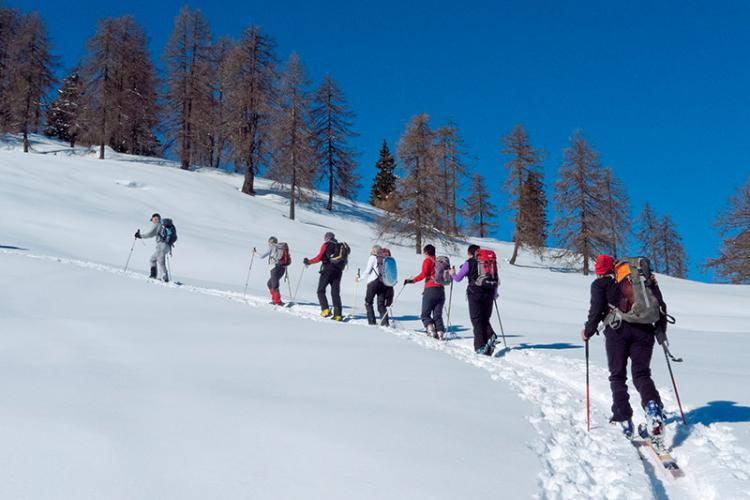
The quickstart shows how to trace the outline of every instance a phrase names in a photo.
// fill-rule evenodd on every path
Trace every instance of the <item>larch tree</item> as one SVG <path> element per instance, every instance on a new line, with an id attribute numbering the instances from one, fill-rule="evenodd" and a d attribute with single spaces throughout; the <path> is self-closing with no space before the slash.
<path id="1" fill-rule="evenodd" d="M 310 94 L 308 90 L 309 83 L 303 66 L 295 52 L 290 58 L 282 75 L 279 93 L 279 107 L 273 122 L 272 144 L 274 153 L 268 171 L 269 178 L 288 187 L 290 204 L 289 219 L 294 220 L 296 203 L 306 198 L 308 193 L 312 190 L 317 169 L 315 151 L 313 145 L 310 120 Z"/>
<path id="2" fill-rule="evenodd" d="M 611 168 L 605 168 L 602 172 L 601 182 L 602 207 L 604 219 L 606 223 L 606 237 L 608 246 L 612 256 L 616 258 L 620 253 L 625 251 L 625 244 L 629 237 L 630 219 L 630 212 L 629 199 L 624 185 L 621 180 L 615 177 Z"/>
<path id="3" fill-rule="evenodd" d="M 490 200 L 490 195 L 486 188 L 483 178 L 478 172 L 472 176 L 471 193 L 465 200 L 463 214 L 468 219 L 469 225 L 469 233 L 473 236 L 477 236 L 481 238 L 485 238 L 489 236 L 490 232 L 496 228 L 496 223 L 495 223 L 497 208 Z"/>
<path id="4" fill-rule="evenodd" d="M 668 215 L 664 215 L 658 223 L 657 228 L 657 253 L 661 267 L 656 268 L 657 272 L 661 272 L 670 276 L 681 278 L 685 278 L 687 274 L 687 256 L 680 236 L 673 221 Z"/>
<path id="5" fill-rule="evenodd" d="M 648 202 L 646 202 L 643 207 L 638 219 L 638 229 L 635 235 L 636 240 L 639 245 L 639 250 L 641 254 L 649 259 L 653 269 L 659 269 L 660 262 L 658 256 L 658 235 L 659 221 L 657 216 Z"/>
<path id="6" fill-rule="evenodd" d="M 375 165 L 377 171 L 373 181 L 370 196 L 370 204 L 376 207 L 389 211 L 394 211 L 396 198 L 395 199 L 396 183 L 397 179 L 395 173 L 396 163 L 391 153 L 386 140 L 384 138 L 380 151 L 379 158 Z"/>
<path id="7" fill-rule="evenodd" d="M 443 212 L 447 225 L 445 229 L 453 236 L 458 235 L 459 231 L 458 220 L 458 193 L 461 188 L 461 179 L 466 173 L 464 158 L 465 154 L 463 141 L 455 124 L 450 123 L 435 130 L 435 144 L 437 159 L 437 170 L 434 175 L 436 184 L 440 191 L 440 195 L 437 201 Z"/>
<path id="8" fill-rule="evenodd" d="M 231 115 L 228 105 L 227 93 L 230 75 L 228 70 L 230 57 L 234 48 L 234 43 L 230 38 L 222 37 L 212 46 L 212 81 L 211 104 L 205 132 L 201 132 L 208 138 L 208 146 L 204 163 L 214 168 L 218 168 L 225 158 L 224 156 L 228 149 L 230 131 L 229 120 Z"/>
<path id="9" fill-rule="evenodd" d="M 555 198 L 558 216 L 553 225 L 553 233 L 563 250 L 555 256 L 559 258 L 581 257 L 583 266 L 583 275 L 590 274 L 590 264 L 597 254 L 608 250 L 607 223 L 603 220 L 602 193 L 602 169 L 598 154 L 578 130 L 573 136 L 569 147 L 564 150 L 564 157 L 555 186 Z"/>
<path id="10" fill-rule="evenodd" d="M 16 130 L 22 134 L 23 140 L 23 151 L 28 153 L 30 145 L 29 140 L 29 134 L 38 131 L 41 120 L 43 102 L 48 91 L 55 81 L 53 73 L 54 59 L 50 51 L 50 43 L 46 28 L 38 12 L 22 16 L 20 20 L 17 35 L 13 43 L 16 45 L 11 80 L 11 112 Z"/>
<path id="11" fill-rule="evenodd" d="M 737 193 L 729 199 L 728 207 L 720 214 L 715 224 L 719 228 L 720 234 L 723 239 L 719 256 L 708 261 L 707 266 L 716 270 L 719 276 L 735 284 L 741 284 L 750 283 L 750 177 L 745 184 L 739 188 Z"/>
<path id="12" fill-rule="evenodd" d="M 542 256 L 546 246 L 548 224 L 547 213 L 548 201 L 544 186 L 542 170 L 529 170 L 523 183 L 519 198 L 523 200 L 521 211 L 522 216 L 519 220 L 520 232 L 524 246 Z"/>
<path id="13" fill-rule="evenodd" d="M 63 79 L 61 87 L 58 91 L 56 98 L 47 109 L 46 116 L 46 127 L 43 133 L 49 137 L 54 137 L 69 143 L 71 148 L 75 147 L 76 142 L 82 130 L 82 125 L 81 121 L 83 84 L 78 72 L 74 71 Z"/>
<path id="14" fill-rule="evenodd" d="M 276 86 L 278 78 L 276 66 L 275 42 L 255 25 L 245 29 L 240 39 L 229 54 L 224 71 L 225 94 L 227 115 L 228 139 L 232 149 L 232 155 L 236 166 L 244 168 L 245 176 L 241 191 L 246 194 L 255 195 L 254 180 L 261 167 L 270 164 L 271 127 L 275 114 L 275 104 L 278 99 Z M 288 86 L 291 82 L 287 81 L 286 91 L 291 92 Z M 286 94 L 287 104 L 290 96 Z"/>
<path id="15" fill-rule="evenodd" d="M 16 41 L 18 37 L 21 19 L 21 16 L 17 10 L 0 5 L 0 133 L 15 131 L 15 125 L 13 117 L 12 102 L 13 74 L 15 54 L 17 47 Z"/>
<path id="16" fill-rule="evenodd" d="M 187 6 L 183 6 L 176 17 L 172 33 L 166 45 L 162 58 L 165 64 L 166 78 L 166 92 L 164 96 L 167 130 L 169 136 L 178 145 L 181 169 L 189 169 L 194 156 L 200 155 L 199 149 L 206 149 L 206 137 L 199 132 L 206 129 L 206 121 L 211 115 L 212 109 L 211 52 L 212 48 L 210 26 L 200 10 L 192 10 Z"/>
<path id="17" fill-rule="evenodd" d="M 327 75 L 314 95 L 311 113 L 313 141 L 321 177 L 327 181 L 328 199 L 326 207 L 328 211 L 333 211 L 333 196 L 336 194 L 348 199 L 353 199 L 359 187 L 359 176 L 356 171 L 358 164 L 356 159 L 357 153 L 349 143 L 357 135 L 352 129 L 352 122 L 355 115 L 350 109 L 341 90 L 331 76 Z"/>
<path id="18" fill-rule="evenodd" d="M 538 215 L 534 216 L 527 211 L 537 209 L 530 201 L 525 200 L 524 196 L 529 189 L 525 185 L 531 171 L 539 175 L 533 179 L 541 179 L 541 163 L 544 157 L 544 152 L 533 147 L 523 125 L 519 124 L 507 135 L 502 140 L 502 154 L 511 157 L 505 165 L 508 175 L 504 188 L 509 192 L 510 208 L 514 215 L 515 229 L 513 238 L 514 248 L 509 264 L 515 264 L 520 248 L 540 239 L 539 229 L 546 233 L 545 228 L 538 228 L 533 225 Z"/>
<path id="19" fill-rule="evenodd" d="M 435 145 L 435 134 L 429 123 L 429 116 L 425 112 L 412 118 L 401 136 L 398 147 L 398 158 L 400 166 L 404 173 L 399 180 L 397 191 L 398 208 L 379 219 L 379 231 L 381 235 L 389 234 L 401 239 L 415 238 L 416 253 L 421 253 L 423 241 L 427 239 L 433 240 L 450 241 L 445 230 L 447 225 L 444 214 L 435 200 L 435 173 L 438 167 L 438 160 Z"/>

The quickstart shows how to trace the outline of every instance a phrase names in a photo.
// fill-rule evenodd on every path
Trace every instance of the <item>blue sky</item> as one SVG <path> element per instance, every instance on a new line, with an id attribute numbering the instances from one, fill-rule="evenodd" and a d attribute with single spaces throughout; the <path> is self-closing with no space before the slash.
<path id="1" fill-rule="evenodd" d="M 750 175 L 750 163 L 745 150 L 750 131 L 750 2 L 581 2 L 533 1 L 493 2 L 417 1 L 413 2 L 283 1 L 267 2 L 230 0 L 218 2 L 189 2 L 204 12 L 215 35 L 237 36 L 246 25 L 257 24 L 277 39 L 281 59 L 296 50 L 316 84 L 328 72 L 341 84 L 357 116 L 356 124 L 364 181 L 362 197 L 366 197 L 381 141 L 385 138 L 393 148 L 409 117 L 422 111 L 431 114 L 435 127 L 451 119 L 459 126 L 471 154 L 470 167 L 484 175 L 499 207 L 508 203 L 500 188 L 505 177 L 499 139 L 517 123 L 524 123 L 535 145 L 548 151 L 545 168 L 550 193 L 566 142 L 574 130 L 579 128 L 601 154 L 602 161 L 626 182 L 636 216 L 646 200 L 661 214 L 669 213 L 676 222 L 691 260 L 690 277 L 698 279 L 711 278 L 699 269 L 706 258 L 716 254 L 720 240 L 711 223 L 728 198 Z M 67 68 L 76 63 L 100 17 L 132 14 L 147 29 L 155 55 L 160 55 L 181 2 L 136 0 L 131 2 L 27 0 L 8 4 L 43 13 L 57 51 Z M 496 236 L 509 240 L 513 226 L 504 212 Z"/>

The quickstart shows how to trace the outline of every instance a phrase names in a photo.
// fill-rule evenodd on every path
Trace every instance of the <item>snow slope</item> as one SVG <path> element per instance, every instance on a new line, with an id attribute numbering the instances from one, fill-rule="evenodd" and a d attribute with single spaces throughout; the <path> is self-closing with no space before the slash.
<path id="1" fill-rule="evenodd" d="M 523 254 L 520 266 L 502 265 L 501 313 L 510 348 L 489 359 L 474 356 L 463 284 L 453 290 L 452 339 L 441 344 L 417 333 L 421 287 L 407 287 L 394 307 L 397 329 L 368 328 L 362 318 L 364 284 L 354 285 L 355 269 L 365 264 L 378 211 L 367 205 L 338 200 L 332 215 L 315 204 L 301 208 L 296 221 L 287 220 L 285 199 L 261 179 L 257 198 L 240 194 L 241 177 L 212 171 L 183 172 L 166 162 L 119 155 L 103 162 L 53 142 L 38 141 L 34 149 L 59 153 L 24 155 L 11 143 L 0 154 L 0 275 L 5 280 L 0 303 L 1 438 L 6 452 L 0 455 L 0 497 L 146 498 L 527 498 L 750 498 L 750 399 L 746 388 L 750 373 L 745 357 L 750 345 L 750 287 L 705 284 L 663 277 L 659 281 L 678 324 L 670 331 L 673 351 L 686 360 L 674 366 L 689 424 L 682 426 L 661 351 L 655 351 L 654 375 L 671 416 L 667 438 L 687 476 L 675 482 L 667 478 L 608 425 L 609 395 L 603 341 L 592 340 L 592 432 L 586 434 L 584 404 L 585 365 L 578 332 L 587 310 L 589 279 Z M 302 272 L 301 257 L 314 255 L 328 229 L 352 246 L 352 257 L 343 281 L 342 298 L 356 319 L 345 325 L 317 318 L 315 268 Z M 302 277 L 297 308 L 280 310 L 266 304 L 267 267 L 255 260 L 246 300 L 242 294 L 252 246 L 262 248 L 271 233 L 291 244 L 291 288 Z M 155 210 L 175 220 L 180 238 L 172 262 L 174 274 L 185 286 L 157 284 L 143 278 L 154 242 L 137 243 L 128 273 L 122 271 L 135 232 Z M 390 244 L 403 277 L 417 273 L 421 260 L 410 248 Z M 509 258 L 511 245 L 487 239 L 481 243 Z M 463 246 L 451 252 L 451 260 L 462 261 Z"/>

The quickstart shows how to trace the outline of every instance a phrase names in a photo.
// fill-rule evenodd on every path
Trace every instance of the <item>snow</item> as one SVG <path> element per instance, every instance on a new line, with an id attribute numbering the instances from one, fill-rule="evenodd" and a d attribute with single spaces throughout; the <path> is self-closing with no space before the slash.
<path id="1" fill-rule="evenodd" d="M 654 351 L 653 374 L 670 415 L 666 438 L 686 476 L 671 480 L 608 424 L 610 402 L 603 338 L 595 337 L 591 344 L 592 430 L 586 433 L 584 398 L 585 366 L 579 332 L 587 310 L 590 279 L 523 253 L 518 267 L 502 263 L 500 308 L 509 346 L 490 359 L 474 355 L 463 283 L 453 289 L 451 341 L 439 343 L 419 333 L 420 286 L 407 286 L 394 307 L 397 329 L 367 327 L 363 318 L 364 284 L 355 285 L 356 267 L 365 267 L 378 211 L 368 205 L 338 200 L 331 215 L 318 202 L 299 208 L 297 221 L 289 221 L 284 196 L 260 178 L 256 198 L 240 194 L 241 177 L 215 171 L 184 172 L 168 161 L 117 155 L 103 162 L 86 150 L 35 137 L 34 150 L 58 153 L 23 155 L 12 138 L 0 146 L 0 303 L 0 436 L 5 452 L 0 457 L 0 498 L 671 498 L 750 498 L 750 412 L 748 352 L 750 345 L 750 287 L 706 284 L 660 276 L 661 287 L 677 324 L 669 330 L 673 352 L 686 360 L 673 365 L 689 424 L 682 426 L 662 351 Z M 297 307 L 280 309 L 267 304 L 267 265 L 254 259 L 247 297 L 242 296 L 252 247 L 263 248 L 270 234 L 289 243 L 293 260 L 290 283 L 281 284 L 285 300 L 300 278 L 302 258 L 316 254 L 325 231 L 333 231 L 353 248 L 341 296 L 354 320 L 340 325 L 317 317 L 315 266 L 303 273 Z M 137 227 L 145 229 L 153 211 L 174 219 L 180 237 L 171 263 L 180 286 L 152 282 L 145 277 L 154 240 L 136 243 L 128 272 L 122 271 Z M 411 247 L 387 243 L 397 260 L 402 278 L 418 273 L 421 260 Z M 480 240 L 507 260 L 513 246 L 494 240 Z M 460 263 L 465 246 L 443 250 Z"/>

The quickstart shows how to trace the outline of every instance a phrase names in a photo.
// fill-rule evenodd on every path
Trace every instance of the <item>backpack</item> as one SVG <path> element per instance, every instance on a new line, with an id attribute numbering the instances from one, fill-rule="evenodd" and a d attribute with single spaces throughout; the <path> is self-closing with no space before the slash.
<path id="1" fill-rule="evenodd" d="M 630 257 L 617 260 L 614 268 L 619 294 L 618 304 L 610 305 L 612 309 L 609 320 L 610 325 L 617 324 L 621 321 L 639 324 L 653 324 L 659 322 L 661 315 L 661 306 L 652 289 L 655 279 L 652 273 L 649 260 L 644 257 Z"/>
<path id="2" fill-rule="evenodd" d="M 383 276 L 384 272 L 384 261 L 386 257 L 391 257 L 391 251 L 387 248 L 381 248 L 376 255 L 376 271 L 378 278 L 382 281 Z"/>
<path id="3" fill-rule="evenodd" d="M 495 252 L 487 249 L 481 249 L 476 253 L 477 271 L 477 276 L 474 283 L 477 287 L 494 290 L 499 284 L 497 260 Z"/>
<path id="4" fill-rule="evenodd" d="M 328 243 L 332 246 L 329 247 L 328 261 L 332 264 L 341 269 L 343 269 L 347 265 L 350 252 L 350 248 L 348 244 L 344 242 L 340 242 L 333 240 Z"/>
<path id="5" fill-rule="evenodd" d="M 177 240 L 177 234 L 176 229 L 171 218 L 165 218 L 162 223 L 159 233 L 160 239 L 164 242 L 171 246 L 175 244 Z"/>
<path id="6" fill-rule="evenodd" d="M 450 262 L 449 257 L 445 256 L 438 256 L 435 261 L 435 275 L 433 276 L 433 280 L 436 284 L 444 286 L 450 285 L 452 279 L 449 272 L 450 268 Z"/>
<path id="7" fill-rule="evenodd" d="M 291 265 L 291 256 L 289 250 L 288 244 L 284 242 L 280 242 L 275 245 L 274 254 L 274 259 L 278 265 L 287 266 Z"/>

